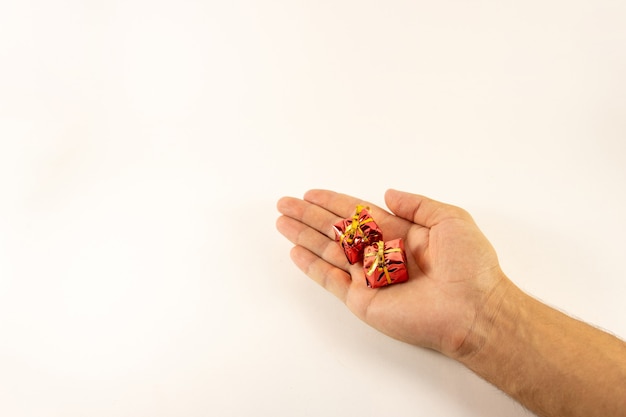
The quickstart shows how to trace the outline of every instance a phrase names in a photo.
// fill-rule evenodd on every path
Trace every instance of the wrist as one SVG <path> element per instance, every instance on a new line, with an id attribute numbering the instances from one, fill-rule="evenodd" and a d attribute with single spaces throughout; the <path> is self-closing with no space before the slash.
<path id="1" fill-rule="evenodd" d="M 626 385 L 626 344 L 617 338 L 570 317 L 540 302 L 519 289 L 507 279 L 503 279 L 494 288 L 477 314 L 472 329 L 454 357 L 462 364 L 512 397 L 537 414 L 547 416 L 597 416 L 618 415 L 626 406 L 625 393 Z"/>
<path id="2" fill-rule="evenodd" d="M 520 290 L 505 276 L 503 272 L 499 271 L 492 288 L 481 298 L 477 302 L 473 319 L 463 339 L 452 353 L 448 355 L 471 369 L 474 361 L 481 360 L 481 353 L 493 343 L 498 343 L 498 331 L 508 327 L 513 326 L 520 314 L 520 309 L 523 304 L 523 299 L 527 296 Z"/>

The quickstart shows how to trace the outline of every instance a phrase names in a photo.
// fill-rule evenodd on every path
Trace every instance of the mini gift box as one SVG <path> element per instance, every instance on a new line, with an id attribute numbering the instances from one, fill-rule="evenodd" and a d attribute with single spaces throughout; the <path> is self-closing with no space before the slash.
<path id="1" fill-rule="evenodd" d="M 368 287 L 373 288 L 378 288 L 392 284 L 404 282 L 408 280 L 408 274 L 406 266 L 406 258 L 404 250 L 404 243 L 402 239 L 397 239 L 386 242 L 378 241 L 364 249 L 363 266 Z"/>
<path id="2" fill-rule="evenodd" d="M 363 252 L 366 246 L 370 245 L 378 241 L 382 240 L 382 232 L 369 213 L 368 208 L 358 205 L 354 215 L 350 218 L 339 221 L 333 227 L 336 239 L 341 245 L 350 264 L 354 264 L 362 260 Z"/>

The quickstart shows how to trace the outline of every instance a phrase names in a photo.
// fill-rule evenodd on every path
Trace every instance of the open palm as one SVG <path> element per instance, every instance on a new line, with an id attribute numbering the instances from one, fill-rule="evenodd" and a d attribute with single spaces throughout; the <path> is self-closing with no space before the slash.
<path id="1" fill-rule="evenodd" d="M 307 275 L 341 299 L 354 314 L 367 323 L 394 338 L 417 345 L 434 349 L 449 355 L 456 354 L 471 330 L 481 306 L 503 276 L 494 250 L 475 224 L 470 215 L 462 209 L 435 201 L 422 196 L 391 190 L 385 194 L 386 202 L 393 214 L 379 207 L 350 196 L 324 190 L 311 190 L 301 199 L 286 197 L 280 199 L 277 206 L 282 215 L 277 221 L 277 229 L 296 245 L 291 252 L 292 259 Z M 371 214 L 383 232 L 385 240 L 401 238 L 405 241 L 409 282 L 376 289 L 367 288 L 361 263 L 350 266 L 339 244 L 334 241 L 333 223 L 352 215 L 357 204 L 368 205 Z"/>

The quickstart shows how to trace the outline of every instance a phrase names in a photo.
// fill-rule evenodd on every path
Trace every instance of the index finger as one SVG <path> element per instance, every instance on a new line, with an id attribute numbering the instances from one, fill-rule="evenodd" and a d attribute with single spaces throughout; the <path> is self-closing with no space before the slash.
<path id="1" fill-rule="evenodd" d="M 368 207 L 370 214 L 383 232 L 386 239 L 393 239 L 405 236 L 412 223 L 404 219 L 398 217 L 390 213 L 385 209 L 352 196 L 328 190 L 316 189 L 307 191 L 304 195 L 304 200 L 310 203 L 320 207 L 340 218 L 347 218 L 353 215 L 357 205 L 362 205 Z"/>

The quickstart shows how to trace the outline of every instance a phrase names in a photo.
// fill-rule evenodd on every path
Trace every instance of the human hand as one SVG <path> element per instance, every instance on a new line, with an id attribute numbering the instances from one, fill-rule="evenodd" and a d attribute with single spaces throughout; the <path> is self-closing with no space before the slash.
<path id="1" fill-rule="evenodd" d="M 356 198 L 326 190 L 311 190 L 301 199 L 285 197 L 279 200 L 277 207 L 282 216 L 277 219 L 277 229 L 295 245 L 291 252 L 293 262 L 311 278 L 342 300 L 355 315 L 375 328 L 392 337 L 416 345 L 434 349 L 452 357 L 468 354 L 475 346 L 466 345 L 478 325 L 489 322 L 485 308 L 497 288 L 508 280 L 501 271 L 495 251 L 466 211 L 422 196 L 391 190 L 386 191 L 385 201 L 392 213 Z M 352 215 L 357 204 L 368 206 L 373 217 L 383 232 L 385 240 L 404 238 L 410 281 L 377 289 L 367 288 L 361 264 L 350 265 L 338 243 L 334 241 L 333 223 Z"/>

